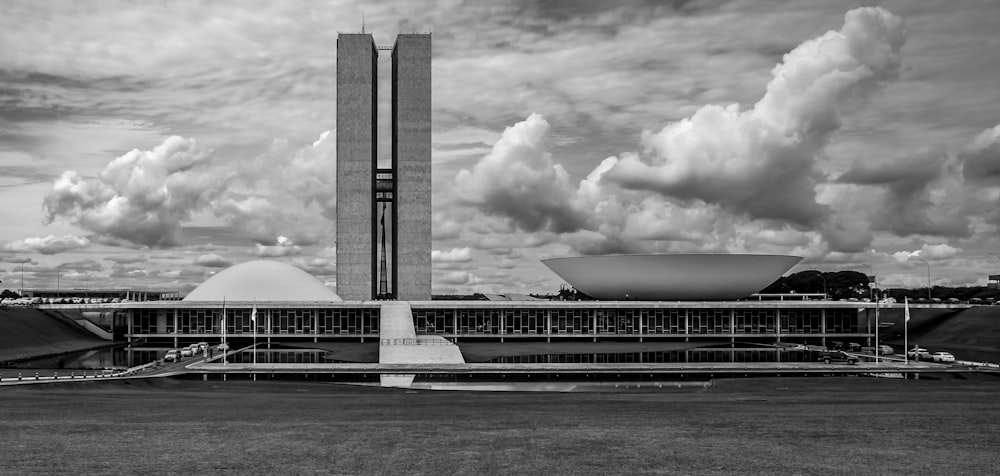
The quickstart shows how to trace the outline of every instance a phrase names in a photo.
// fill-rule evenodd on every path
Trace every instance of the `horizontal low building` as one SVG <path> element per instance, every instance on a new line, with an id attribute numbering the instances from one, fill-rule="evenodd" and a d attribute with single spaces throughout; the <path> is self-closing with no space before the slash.
<path id="1" fill-rule="evenodd" d="M 806 300 L 784 301 L 728 301 L 409 301 L 409 323 L 417 336 L 438 336 L 454 341 L 473 339 L 481 341 L 623 340 L 728 341 L 771 343 L 782 341 L 822 345 L 829 339 L 871 343 L 876 323 L 871 303 Z M 198 341 L 256 339 L 262 343 L 382 339 L 383 307 L 395 301 L 346 302 L 305 272 L 288 265 L 271 261 L 256 261 L 240 264 L 216 274 L 180 301 L 141 302 L 118 305 L 127 339 L 174 346 Z"/>

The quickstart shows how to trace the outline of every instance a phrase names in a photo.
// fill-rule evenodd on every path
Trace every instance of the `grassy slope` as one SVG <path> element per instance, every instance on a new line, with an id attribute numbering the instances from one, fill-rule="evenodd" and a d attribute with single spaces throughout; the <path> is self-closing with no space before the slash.
<path id="1" fill-rule="evenodd" d="M 108 343 L 83 330 L 72 326 L 32 308 L 12 306 L 0 311 L 0 362 L 11 360 L 88 349 Z"/>
<path id="2" fill-rule="evenodd" d="M 425 392 L 343 387 L 306 382 L 164 381 L 123 384 L 90 382 L 52 386 L 7 388 L 0 392 L 0 474 L 46 473 L 295 474 L 514 474 L 992 474 L 1000 462 L 998 381 L 910 381 L 858 378 L 719 380 L 714 388 L 653 393 L 581 394 Z"/>
<path id="3" fill-rule="evenodd" d="M 1000 362 L 1000 306 L 977 306 L 965 310 L 929 309 L 912 309 L 909 330 L 909 346 L 918 345 L 934 351 L 942 350 L 951 352 L 961 359 Z M 903 335 L 903 309 L 884 310 L 880 314 L 880 322 L 894 322 L 893 327 L 882 335 L 883 341 L 893 343 L 897 351 L 902 351 Z"/>

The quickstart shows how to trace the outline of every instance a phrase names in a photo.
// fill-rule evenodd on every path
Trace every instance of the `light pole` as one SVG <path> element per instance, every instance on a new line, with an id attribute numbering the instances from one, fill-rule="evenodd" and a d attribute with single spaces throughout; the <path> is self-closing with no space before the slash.
<path id="1" fill-rule="evenodd" d="M 818 275 L 823 282 L 824 297 L 824 301 L 828 299 L 827 285 L 827 282 L 821 271 L 818 271 Z"/>
<path id="2" fill-rule="evenodd" d="M 869 289 L 870 295 L 869 297 L 872 301 L 874 298 L 874 290 L 873 283 L 877 288 L 877 276 L 874 272 L 872 265 L 864 265 L 869 269 L 869 273 L 866 277 L 868 278 L 869 282 Z"/>
<path id="3" fill-rule="evenodd" d="M 20 287 L 20 291 L 19 293 L 22 298 L 24 297 L 23 289 L 24 289 L 23 285 L 24 277 L 24 263 L 28 262 L 25 260 L 20 263 L 21 265 L 20 269 L 21 268 L 20 272 L 21 276 L 20 279 L 21 283 Z"/>

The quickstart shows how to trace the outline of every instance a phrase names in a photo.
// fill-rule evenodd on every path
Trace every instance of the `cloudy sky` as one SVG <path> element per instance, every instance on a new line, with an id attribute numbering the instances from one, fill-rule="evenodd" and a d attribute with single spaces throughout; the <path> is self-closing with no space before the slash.
<path id="1" fill-rule="evenodd" d="M 39 287 L 66 286 L 189 289 L 225 266 L 261 257 L 296 264 L 332 286 L 335 282 L 335 49 L 337 32 L 370 31 L 378 44 L 391 45 L 397 32 L 433 33 L 434 293 L 552 292 L 563 284 L 539 259 L 585 254 L 669 252 L 736 252 L 796 254 L 805 258 L 795 269 L 875 271 L 883 285 L 921 287 L 930 279 L 940 285 L 981 285 L 1000 268 L 1000 124 L 1000 3 L 994 0 L 804 1 L 408 1 L 367 3 L 347 1 L 7 1 L 0 19 L 0 278 L 8 288 Z M 388 117 L 388 59 L 382 59 L 382 112 Z M 384 121 L 381 151 L 387 159 L 388 124 Z"/>

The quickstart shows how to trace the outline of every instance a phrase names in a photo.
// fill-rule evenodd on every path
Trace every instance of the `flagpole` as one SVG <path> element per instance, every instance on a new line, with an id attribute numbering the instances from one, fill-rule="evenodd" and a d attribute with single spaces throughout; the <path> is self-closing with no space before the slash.
<path id="1" fill-rule="evenodd" d="M 910 318 L 908 304 L 908 297 L 904 296 L 904 361 L 907 366 L 908 364 L 908 322 Z"/>
<path id="2" fill-rule="evenodd" d="M 251 319 L 254 333 L 253 338 L 253 365 L 256 366 L 257 362 L 257 357 L 256 342 L 257 336 L 256 311 L 255 296 L 253 299 L 253 306 L 251 314 Z"/>
<path id="3" fill-rule="evenodd" d="M 226 312 L 226 300 L 224 296 L 222 308 L 221 325 L 221 343 L 226 345 L 226 326 L 225 322 Z M 229 349 L 227 344 L 226 348 L 223 352 L 223 363 L 225 366 L 227 359 L 225 351 Z"/>
<path id="4" fill-rule="evenodd" d="M 875 361 L 877 365 L 880 362 L 879 357 L 880 359 L 881 348 L 879 340 L 879 297 L 876 293 L 875 312 L 875 346 L 874 344 L 875 352 Z"/>

